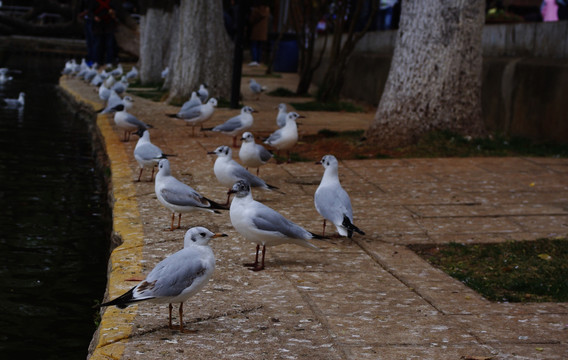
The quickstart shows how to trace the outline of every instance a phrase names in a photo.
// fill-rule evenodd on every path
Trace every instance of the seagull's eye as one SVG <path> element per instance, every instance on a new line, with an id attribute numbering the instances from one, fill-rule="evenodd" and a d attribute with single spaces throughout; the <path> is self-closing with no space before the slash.
<path id="1" fill-rule="evenodd" d="M 207 235 L 203 232 L 199 234 L 201 237 L 205 237 Z"/>

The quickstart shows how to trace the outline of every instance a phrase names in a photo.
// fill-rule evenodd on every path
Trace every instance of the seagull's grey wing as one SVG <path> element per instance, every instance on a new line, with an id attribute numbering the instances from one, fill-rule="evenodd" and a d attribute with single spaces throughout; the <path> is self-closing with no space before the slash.
<path id="1" fill-rule="evenodd" d="M 250 87 L 254 92 L 261 92 L 262 88 L 261 87 L 258 83 L 252 83 L 251 82 Z"/>
<path id="2" fill-rule="evenodd" d="M 325 186 L 327 187 L 318 188 L 315 194 L 315 201 L 318 210 L 324 218 L 328 219 L 335 223 L 342 223 L 344 216 L 346 216 L 352 221 L 352 208 L 349 196 L 341 186 L 333 187 Z"/>
<path id="3" fill-rule="evenodd" d="M 265 148 L 261 145 L 257 144 L 255 144 L 258 150 L 260 159 L 264 162 L 266 162 L 271 159 L 273 155 Z"/>
<path id="4" fill-rule="evenodd" d="M 127 123 L 134 125 L 138 127 L 146 128 L 147 126 L 147 125 L 135 117 L 134 115 L 127 113 L 126 120 Z"/>
<path id="5" fill-rule="evenodd" d="M 212 131 L 229 132 L 236 130 L 242 127 L 242 123 L 240 119 L 240 116 L 235 116 L 224 123 L 213 128 Z"/>
<path id="6" fill-rule="evenodd" d="M 138 285 L 137 292 L 143 295 L 151 295 L 155 297 L 173 297 L 180 294 L 194 283 L 196 279 L 204 275 L 207 269 L 199 257 L 198 253 L 189 249 L 184 249 L 171 255 L 157 264 L 147 277 L 144 282 Z M 146 284 L 146 289 L 143 287 L 145 282 Z"/>
<path id="7" fill-rule="evenodd" d="M 165 201 L 171 204 L 180 206 L 209 207 L 210 205 L 209 201 L 196 192 L 196 191 L 187 185 L 180 182 L 172 183 L 171 186 L 164 188 L 160 191 L 161 196 L 163 197 Z"/>
<path id="8" fill-rule="evenodd" d="M 185 111 L 194 107 L 199 106 L 202 104 L 199 98 L 197 97 L 192 97 L 182 105 L 180 112 Z"/>
<path id="9" fill-rule="evenodd" d="M 138 147 L 134 149 L 134 154 L 145 160 L 151 160 L 162 156 L 162 152 L 160 148 L 159 149 L 156 145 L 149 143 L 147 143 L 143 145 Z"/>
<path id="10" fill-rule="evenodd" d="M 243 167 L 236 163 L 230 170 L 233 176 L 246 181 L 253 187 L 268 187 L 265 181 L 249 172 Z"/>
<path id="11" fill-rule="evenodd" d="M 281 129 L 278 129 L 268 137 L 265 141 L 265 143 L 270 144 L 274 142 L 279 140 L 282 136 L 282 132 Z"/>
<path id="12" fill-rule="evenodd" d="M 309 239 L 312 237 L 309 232 L 286 218 L 274 210 L 260 203 L 257 203 L 258 208 L 256 210 L 255 215 L 252 219 L 254 226 L 261 230 L 269 232 L 275 232 L 291 238 L 300 239 Z"/>
<path id="13" fill-rule="evenodd" d="M 177 117 L 184 119 L 193 119 L 199 117 L 201 114 L 201 105 L 184 110 L 182 109 L 179 113 L 178 111 Z"/>

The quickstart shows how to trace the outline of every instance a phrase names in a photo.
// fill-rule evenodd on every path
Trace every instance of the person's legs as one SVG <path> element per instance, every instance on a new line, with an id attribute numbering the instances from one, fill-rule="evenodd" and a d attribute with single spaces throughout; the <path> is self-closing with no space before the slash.
<path id="1" fill-rule="evenodd" d="M 110 32 L 104 34 L 105 56 L 105 63 L 108 64 L 114 64 L 116 60 L 115 49 L 115 40 L 114 33 Z"/>

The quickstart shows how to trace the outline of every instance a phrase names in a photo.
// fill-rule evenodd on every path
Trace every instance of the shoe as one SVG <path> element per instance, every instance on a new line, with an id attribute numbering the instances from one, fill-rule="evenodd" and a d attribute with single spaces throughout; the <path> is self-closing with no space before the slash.
<path id="1" fill-rule="evenodd" d="M 258 66 L 259 64 L 258 62 L 254 61 L 251 62 L 247 65 L 252 66 Z"/>

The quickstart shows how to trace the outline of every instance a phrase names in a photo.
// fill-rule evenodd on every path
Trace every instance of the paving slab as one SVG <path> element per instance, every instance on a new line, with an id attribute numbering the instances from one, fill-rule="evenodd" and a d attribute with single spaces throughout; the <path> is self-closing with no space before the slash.
<path id="1" fill-rule="evenodd" d="M 232 227 L 228 213 L 216 214 L 197 212 L 182 215 L 180 230 L 168 231 L 172 215 L 158 203 L 148 172 L 136 183 L 139 169 L 132 155 L 136 141 L 120 142 L 121 131 L 115 128 L 111 117 L 98 115 L 97 123 L 111 163 L 114 235 L 121 245 L 112 251 L 109 267 L 109 284 L 105 299 L 115 297 L 133 286 L 161 260 L 182 247 L 184 231 L 198 225 L 230 235 L 212 242 L 217 267 L 211 281 L 201 292 L 186 302 L 184 324 L 195 333 L 182 334 L 167 327 L 167 305 L 143 303 L 122 310 L 111 307 L 102 310 L 102 321 L 89 350 L 89 359 L 308 359 L 462 359 L 480 357 L 496 359 L 568 359 L 568 306 L 562 303 L 520 304 L 491 302 L 421 259 L 405 245 L 420 243 L 525 241 L 544 236 L 566 236 L 568 232 L 568 160 L 545 158 L 478 158 L 355 160 L 339 161 L 340 180 L 352 197 L 355 222 L 367 235 L 355 235 L 353 240 L 334 237 L 313 242 L 321 250 L 317 251 L 290 245 L 268 248 L 265 272 L 252 272 L 241 265 L 254 257 L 255 245 L 242 238 Z M 227 189 L 217 183 L 213 170 L 214 157 L 205 153 L 232 141 L 230 137 L 199 131 L 192 137 L 190 127 L 163 114 L 177 112 L 177 107 L 136 97 L 132 114 L 153 125 L 151 140 L 166 152 L 178 154 L 171 158 L 173 175 L 209 198 L 224 203 Z M 322 232 L 322 222 L 313 205 L 313 196 L 324 169 L 311 163 L 269 164 L 261 168 L 260 176 L 286 194 L 253 189 L 253 196 L 311 231 Z M 335 131 L 365 129 L 374 116 L 373 110 L 357 114 L 308 112 L 300 134 L 316 133 L 324 127 Z M 262 95 L 257 102 L 245 87 L 249 77 L 261 75 L 261 69 L 243 69 L 243 103 L 258 109 L 252 133 L 267 134 L 275 130 L 276 104 L 290 100 Z M 61 77 L 60 86 L 76 100 L 96 110 L 103 107 L 92 88 L 77 79 Z M 256 78 L 271 88 L 287 87 L 293 90 L 295 75 L 286 73 L 280 78 Z M 208 125 L 217 125 L 239 112 L 231 109 L 217 109 Z M 336 230 L 328 226 L 327 234 L 332 235 Z M 180 323 L 175 311 L 174 324 Z"/>

